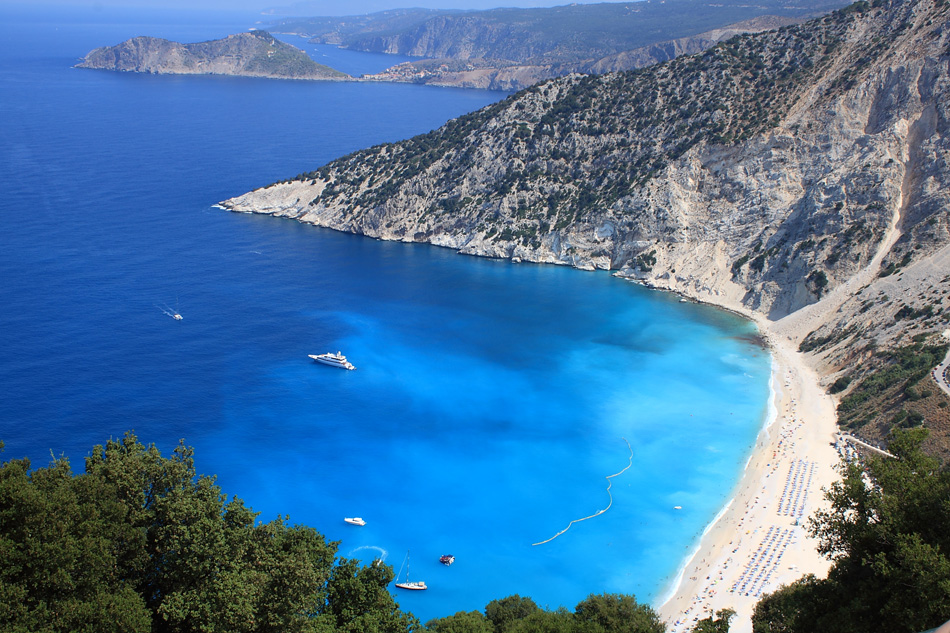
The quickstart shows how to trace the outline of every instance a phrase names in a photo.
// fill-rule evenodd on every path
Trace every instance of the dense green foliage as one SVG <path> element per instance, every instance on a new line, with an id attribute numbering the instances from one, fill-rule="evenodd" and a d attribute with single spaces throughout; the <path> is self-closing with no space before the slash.
<path id="1" fill-rule="evenodd" d="M 417 619 L 399 609 L 387 587 L 393 581 L 393 568 L 379 562 L 366 566 L 344 558 L 335 559 L 336 547 L 311 528 L 287 525 L 285 518 L 263 523 L 238 498 L 226 499 L 212 478 L 196 475 L 191 450 L 180 444 L 169 459 L 128 433 L 123 439 L 93 448 L 84 474 L 74 476 L 66 459 L 55 459 L 48 467 L 32 470 L 27 460 L 9 460 L 0 466 L 0 630 L 13 633 L 106 632 L 131 633 L 250 632 L 329 633 L 339 632 L 410 633 L 423 630 Z M 853 633 L 875 630 L 914 633 L 950 619 L 950 470 L 919 450 L 927 431 L 916 429 L 895 434 L 890 446 L 897 459 L 871 458 L 866 466 L 843 464 L 843 478 L 827 492 L 832 507 L 813 516 L 808 528 L 834 563 L 827 580 L 807 577 L 760 600 L 753 619 L 755 633 L 831 631 Z M 462 612 L 428 622 L 427 629 L 439 633 L 661 633 L 666 629 L 653 609 L 627 594 L 590 595 L 571 611 L 541 609 L 532 599 L 515 595 L 490 602 L 483 611 Z M 733 612 L 728 608 L 697 622 L 693 633 L 727 633 Z"/>
<path id="2" fill-rule="evenodd" d="M 713 615 L 699 621 L 696 626 L 692 629 L 692 633 L 728 633 L 731 619 L 736 615 L 734 610 L 726 608 L 718 611 Z"/>
<path id="3" fill-rule="evenodd" d="M 820 540 L 820 551 L 835 562 L 826 580 L 809 577 L 763 598 L 756 607 L 753 622 L 755 633 L 834 631 L 838 633 L 881 631 L 913 633 L 937 626 L 950 618 L 950 509 L 950 471 L 919 449 L 927 433 L 921 428 L 896 433 L 888 447 L 898 458 L 869 458 L 865 468 L 856 463 L 843 465 L 843 480 L 834 484 L 828 493 L 831 509 L 819 512 L 810 520 L 810 532 Z"/>
<path id="4" fill-rule="evenodd" d="M 86 461 L 86 473 L 74 476 L 66 459 L 57 459 L 46 468 L 31 470 L 29 460 L 9 460 L 0 469 L 0 630 L 15 632 L 116 632 L 189 633 L 377 631 L 381 633 L 408 633 L 420 627 L 414 617 L 399 610 L 387 588 L 393 577 L 392 568 L 381 564 L 364 567 L 345 559 L 334 562 L 336 547 L 310 527 L 290 526 L 281 517 L 267 523 L 255 522 L 257 515 L 236 498 L 228 500 L 211 478 L 196 475 L 191 450 L 181 444 L 168 459 L 131 435 L 95 448 Z"/>
<path id="5" fill-rule="evenodd" d="M 478 612 L 462 612 L 428 622 L 427 629 L 439 633 L 663 633 L 665 626 L 650 606 L 638 604 L 633 596 L 614 594 L 591 595 L 578 604 L 573 613 L 561 608 L 553 611 L 539 608 L 533 600 L 516 595 L 493 601 L 486 605 L 484 615 Z"/>

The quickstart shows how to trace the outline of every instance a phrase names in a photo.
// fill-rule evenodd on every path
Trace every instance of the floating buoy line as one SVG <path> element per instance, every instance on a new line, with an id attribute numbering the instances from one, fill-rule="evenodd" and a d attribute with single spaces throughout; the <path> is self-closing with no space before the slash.
<path id="1" fill-rule="evenodd" d="M 613 501 L 611 492 L 610 492 L 612 484 L 611 479 L 622 474 L 632 466 L 632 461 L 633 455 L 632 448 L 626 439 L 622 438 L 628 447 L 629 453 L 629 460 L 628 465 L 618 472 L 614 474 L 605 477 L 608 483 L 607 488 L 607 493 L 610 501 L 606 507 L 591 515 L 578 519 L 573 520 L 562 530 L 557 533 L 553 536 L 545 540 L 532 544 L 532 546 L 542 545 L 552 541 L 566 532 L 576 523 L 597 517 L 610 509 Z"/>

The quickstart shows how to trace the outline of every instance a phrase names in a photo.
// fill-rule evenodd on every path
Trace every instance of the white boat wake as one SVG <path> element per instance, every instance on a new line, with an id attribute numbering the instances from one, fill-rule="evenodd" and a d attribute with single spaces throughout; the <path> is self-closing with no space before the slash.
<path id="1" fill-rule="evenodd" d="M 358 547 L 350 551 L 349 556 L 354 558 L 356 554 L 364 550 L 372 550 L 378 552 L 379 555 L 375 557 L 375 560 L 379 560 L 384 562 L 388 556 L 388 551 L 378 546 L 367 545 Z"/>
<path id="2" fill-rule="evenodd" d="M 545 544 L 555 539 L 566 532 L 575 524 L 598 516 L 609 510 L 613 503 L 612 495 L 610 491 L 612 486 L 611 478 L 617 477 L 622 474 L 632 466 L 632 461 L 633 455 L 632 448 L 626 439 L 622 438 L 628 447 L 629 453 L 629 460 L 628 465 L 618 472 L 614 474 L 606 476 L 608 482 L 607 493 L 610 500 L 606 507 L 591 515 L 579 519 L 573 520 L 562 530 L 557 533 L 553 536 L 545 540 L 531 544 L 534 546 Z"/>
<path id="3" fill-rule="evenodd" d="M 166 303 L 160 306 L 157 304 L 154 305 L 166 315 L 176 320 L 183 320 L 182 315 L 176 310 L 171 309 Z"/>

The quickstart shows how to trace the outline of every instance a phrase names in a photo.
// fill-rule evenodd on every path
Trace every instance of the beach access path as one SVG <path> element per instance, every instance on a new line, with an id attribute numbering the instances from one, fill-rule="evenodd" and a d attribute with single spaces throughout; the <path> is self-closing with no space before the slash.
<path id="1" fill-rule="evenodd" d="M 760 596 L 809 573 L 823 578 L 831 563 L 817 552 L 817 542 L 809 537 L 804 524 L 809 516 L 826 503 L 822 490 L 839 478 L 835 467 L 840 461 L 835 445 L 837 431 L 835 401 L 820 386 L 818 377 L 784 337 L 772 335 L 765 319 L 755 318 L 769 342 L 773 356 L 772 378 L 774 418 L 760 433 L 753 453 L 729 505 L 702 537 L 698 550 L 685 565 L 680 581 L 669 599 L 657 608 L 673 633 L 688 631 L 700 620 L 721 609 L 730 608 L 738 612 L 729 629 L 736 633 L 751 633 L 751 613 Z"/>

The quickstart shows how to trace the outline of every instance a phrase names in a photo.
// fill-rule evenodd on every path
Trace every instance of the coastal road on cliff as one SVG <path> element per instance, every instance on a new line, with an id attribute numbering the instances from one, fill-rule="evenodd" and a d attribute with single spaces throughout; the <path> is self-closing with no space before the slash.
<path id="1" fill-rule="evenodd" d="M 950 397 L 950 384 L 948 384 L 948 372 L 950 372 L 950 351 L 948 351 L 947 355 L 944 359 L 933 371 L 934 378 L 939 387 Z M 943 332 L 943 337 L 950 340 L 950 329 Z"/>

